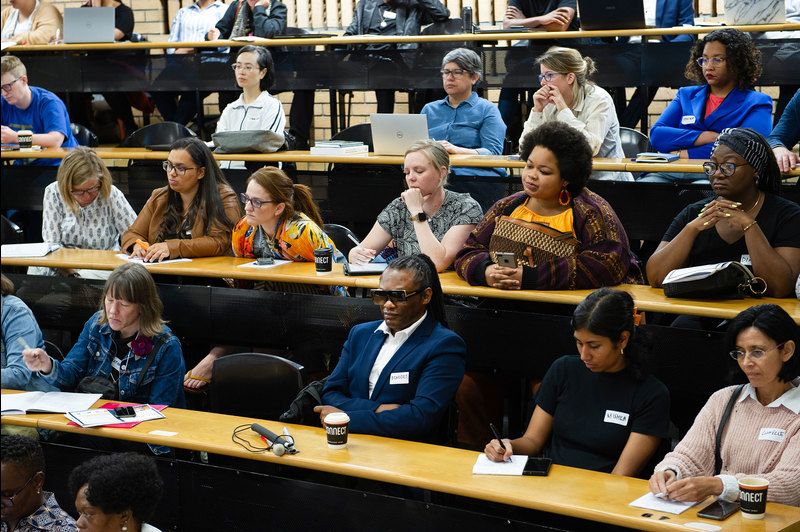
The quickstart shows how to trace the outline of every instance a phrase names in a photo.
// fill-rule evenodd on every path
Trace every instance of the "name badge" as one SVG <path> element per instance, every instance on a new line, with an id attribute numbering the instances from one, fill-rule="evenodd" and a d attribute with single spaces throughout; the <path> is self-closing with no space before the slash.
<path id="1" fill-rule="evenodd" d="M 626 413 L 612 410 L 606 410 L 604 418 L 604 423 L 610 423 L 617 424 L 623 426 L 627 426 L 629 419 L 630 414 Z"/>
<path id="2" fill-rule="evenodd" d="M 409 372 L 401 372 L 397 373 L 390 373 L 390 385 L 403 384 L 409 384 Z"/>
<path id="3" fill-rule="evenodd" d="M 383 12 L 383 17 L 386 19 L 396 19 L 396 12 L 387 10 Z"/>
<path id="4" fill-rule="evenodd" d="M 683 115 L 681 119 L 681 124 L 684 125 L 694 124 L 697 118 L 693 115 Z"/>
<path id="5" fill-rule="evenodd" d="M 112 368 L 118 372 L 120 371 L 121 360 L 117 357 L 113 357 L 115 358 L 111 361 L 111 364 Z"/>
<path id="6" fill-rule="evenodd" d="M 758 440 L 764 440 L 776 442 L 781 443 L 784 439 L 786 432 L 784 429 L 774 428 L 761 428 Z"/>
<path id="7" fill-rule="evenodd" d="M 739 262 L 743 265 L 749 266 L 752 265 L 751 259 L 749 254 L 743 254 L 741 257 Z"/>

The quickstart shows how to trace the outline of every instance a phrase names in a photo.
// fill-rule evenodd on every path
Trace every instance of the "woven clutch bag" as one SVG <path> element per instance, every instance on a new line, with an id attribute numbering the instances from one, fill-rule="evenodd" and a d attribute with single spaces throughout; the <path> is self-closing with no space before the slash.
<path id="1" fill-rule="evenodd" d="M 514 253 L 517 265 L 534 267 L 553 258 L 565 257 L 574 254 L 579 242 L 571 232 L 562 232 L 540 223 L 530 222 L 506 216 L 497 217 L 496 225 L 489 244 L 489 251 L 492 261 L 497 263 L 497 252 L 509 252 Z"/>

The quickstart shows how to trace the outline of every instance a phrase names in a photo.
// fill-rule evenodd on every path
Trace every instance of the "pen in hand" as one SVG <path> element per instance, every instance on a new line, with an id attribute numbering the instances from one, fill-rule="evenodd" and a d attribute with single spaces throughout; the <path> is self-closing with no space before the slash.
<path id="1" fill-rule="evenodd" d="M 498 431 L 494 424 L 490 422 L 489 426 L 493 434 L 498 441 L 500 446 L 503 449 L 504 453 L 507 449 L 503 442 L 499 432 Z M 511 460 L 510 459 L 504 461 L 506 461 L 507 462 Z"/>
<path id="2" fill-rule="evenodd" d="M 353 242 L 355 243 L 357 247 L 363 248 L 360 241 L 351 234 L 349 233 L 347 233 L 347 237 Z"/>

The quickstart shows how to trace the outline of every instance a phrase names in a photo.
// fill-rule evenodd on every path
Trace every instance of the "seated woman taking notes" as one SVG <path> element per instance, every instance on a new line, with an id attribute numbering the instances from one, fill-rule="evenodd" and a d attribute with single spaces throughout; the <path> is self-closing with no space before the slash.
<path id="1" fill-rule="evenodd" d="M 241 211 L 235 193 L 222 173 L 216 160 L 204 142 L 196 138 L 188 137 L 175 141 L 170 148 L 168 160 L 163 163 L 169 185 L 155 190 L 132 225 L 122 236 L 122 250 L 149 262 L 162 261 L 166 259 L 231 255 L 230 232 Z"/>
<path id="2" fill-rule="evenodd" d="M 525 434 L 515 440 L 503 439 L 505 451 L 496 439 L 486 444 L 485 453 L 493 461 L 504 461 L 514 454 L 536 455 L 544 452 L 557 464 L 628 476 L 636 476 L 653 455 L 668 432 L 669 420 L 669 393 L 664 384 L 644 371 L 646 351 L 642 336 L 635 323 L 633 300 L 628 293 L 605 288 L 589 295 L 575 310 L 573 316 L 574 335 L 580 357 L 566 356 L 555 361 L 546 374 L 536 396 L 536 406 Z"/>
<path id="3" fill-rule="evenodd" d="M 423 140 L 412 145 L 405 154 L 404 167 L 408 189 L 392 202 L 380 213 L 374 226 L 360 246 L 352 248 L 348 259 L 355 264 L 362 264 L 370 261 L 393 240 L 399 257 L 422 253 L 428 255 L 434 263 L 438 271 L 443 271 L 451 265 L 458 251 L 482 215 L 481 206 L 468 194 L 455 192 L 445 189 L 449 170 L 449 155 L 441 144 L 432 140 Z"/>
<path id="4" fill-rule="evenodd" d="M 788 313 L 777 305 L 763 304 L 745 310 L 732 320 L 728 328 L 725 346 L 749 381 L 742 389 L 732 386 L 718 391 L 712 395 L 681 442 L 656 467 L 650 481 L 650 491 L 681 501 L 700 501 L 711 495 L 726 501 L 736 501 L 739 497 L 738 479 L 747 476 L 755 476 L 769 481 L 767 500 L 800 507 L 800 377 L 800 357 L 797 352 L 800 331 Z M 731 409 L 717 450 L 716 441 L 723 413 L 730 404 Z"/>

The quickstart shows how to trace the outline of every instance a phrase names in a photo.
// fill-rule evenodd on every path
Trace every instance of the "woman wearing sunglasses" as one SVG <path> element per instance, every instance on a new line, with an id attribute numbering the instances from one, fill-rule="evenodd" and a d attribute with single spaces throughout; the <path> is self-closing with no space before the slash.
<path id="1" fill-rule="evenodd" d="M 767 294 L 776 297 L 787 297 L 792 293 L 795 281 L 800 273 L 800 205 L 780 197 L 780 174 L 775 157 L 764 137 L 751 128 L 724 129 L 715 142 L 710 160 L 703 165 L 716 197 L 710 201 L 704 199 L 688 206 L 673 220 L 656 251 L 647 262 L 647 276 L 652 286 L 659 287 L 672 269 L 737 260 L 750 268 L 755 275 L 764 279 L 767 284 Z"/>
<path id="2" fill-rule="evenodd" d="M 440 423 L 454 397 L 464 374 L 466 347 L 462 338 L 447 328 L 441 287 L 434 263 L 424 254 L 403 257 L 391 262 L 380 278 L 379 289 L 372 290 L 373 302 L 380 306 L 384 321 L 364 323 L 353 327 L 343 348 L 339 362 L 324 386 L 321 406 L 314 407 L 322 422 L 329 413 L 343 411 L 350 417 L 349 431 L 405 439 L 433 442 Z"/>
<path id="3" fill-rule="evenodd" d="M 619 131 L 619 123 L 612 98 L 604 89 L 596 85 L 589 79 L 596 69 L 594 61 L 589 57 L 584 57 L 576 49 L 553 46 L 535 60 L 540 66 L 539 80 L 542 87 L 533 94 L 533 107 L 523 129 L 519 142 L 521 143 L 526 134 L 547 122 L 557 121 L 565 123 L 581 132 L 587 139 L 591 148 L 593 157 L 616 158 L 624 157 Z M 592 179 L 633 181 L 633 177 L 627 172 L 592 172 Z"/>
<path id="4" fill-rule="evenodd" d="M 43 206 L 42 238 L 44 242 L 56 243 L 67 248 L 106 250 L 120 250 L 120 237 L 136 218 L 136 214 L 122 192 L 112 184 L 110 172 L 95 151 L 87 147 L 79 146 L 65 156 L 57 172 L 57 181 L 50 184 L 45 188 Z M 70 268 L 60 268 L 30 267 L 28 273 L 34 275 L 51 275 L 78 276 L 107 279 L 111 272 L 95 270 L 78 270 Z"/>
<path id="5" fill-rule="evenodd" d="M 800 366 L 800 359 L 796 352 L 800 334 L 798 327 L 786 311 L 774 304 L 763 304 L 746 309 L 731 321 L 726 337 L 726 347 L 749 382 L 741 387 L 732 386 L 718 391 L 712 395 L 681 442 L 656 467 L 650 482 L 650 491 L 678 501 L 701 501 L 711 495 L 726 501 L 736 501 L 739 497 L 738 479 L 747 476 L 755 476 L 769 481 L 767 500 L 800 507 Z M 731 410 L 723 428 L 719 422 L 730 405 Z M 721 431 L 721 439 L 718 448 L 716 440 Z"/>
<path id="6" fill-rule="evenodd" d="M 122 250 L 149 262 L 159 262 L 167 259 L 230 255 L 230 232 L 241 212 L 238 199 L 208 147 L 204 142 L 194 137 L 178 139 L 171 145 L 167 161 L 163 163 L 169 185 L 155 190 L 132 225 L 122 236 Z"/>

